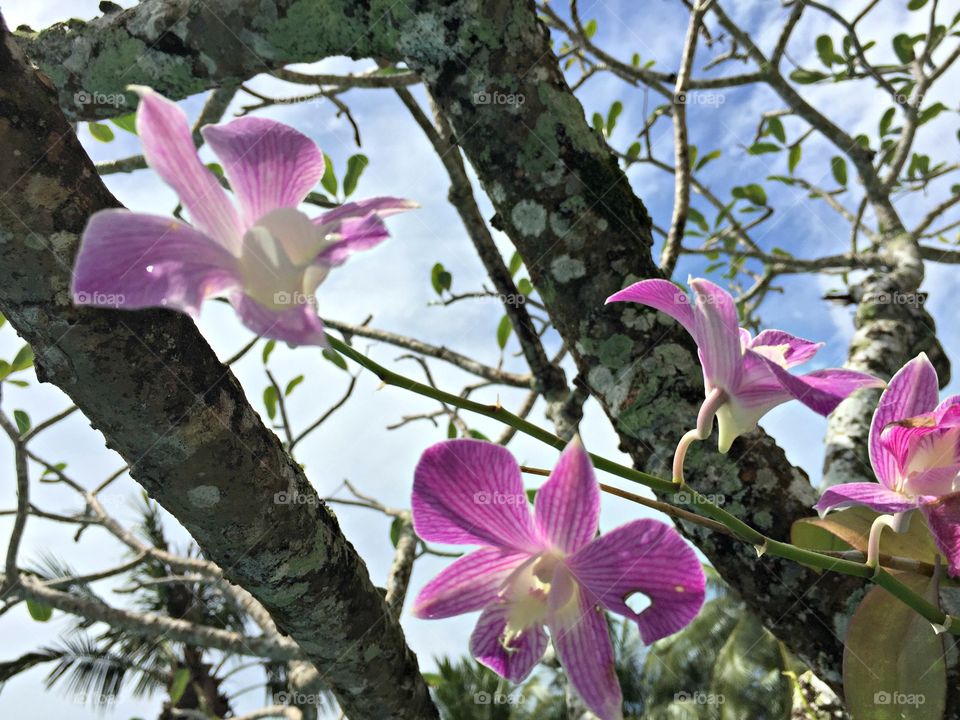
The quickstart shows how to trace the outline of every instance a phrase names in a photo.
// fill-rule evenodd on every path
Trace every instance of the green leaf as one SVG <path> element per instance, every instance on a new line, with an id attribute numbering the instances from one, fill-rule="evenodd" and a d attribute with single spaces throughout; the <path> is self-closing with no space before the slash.
<path id="1" fill-rule="evenodd" d="M 28 368 L 32 366 L 34 362 L 34 354 L 30 344 L 25 344 L 18 352 L 11 364 L 10 372 L 17 372 Z"/>
<path id="2" fill-rule="evenodd" d="M 276 346 L 276 340 L 270 338 L 265 344 L 262 351 L 262 361 L 265 366 L 268 361 L 271 354 Z"/>
<path id="3" fill-rule="evenodd" d="M 180 668 L 174 674 L 171 683 L 169 693 L 171 703 L 176 705 L 183 696 L 189 684 L 191 675 L 189 669 L 185 668 Z"/>
<path id="4" fill-rule="evenodd" d="M 509 270 L 511 277 L 514 276 L 521 267 L 523 263 L 522 259 L 518 251 L 514 251 L 509 263 Z"/>
<path id="5" fill-rule="evenodd" d="M 22 436 L 28 433 L 31 427 L 31 422 L 29 416 L 25 411 L 17 409 L 18 410 L 14 410 L 14 419 L 19 431 Z"/>
<path id="6" fill-rule="evenodd" d="M 896 113 L 896 108 L 891 107 L 887 109 L 881 118 L 879 125 L 879 133 L 881 137 L 889 133 L 893 121 Z"/>
<path id="7" fill-rule="evenodd" d="M 731 192 L 735 198 L 745 199 L 758 206 L 765 206 L 767 200 L 766 193 L 760 185 L 754 184 L 750 184 L 745 186 L 738 186 L 733 188 Z"/>
<path id="8" fill-rule="evenodd" d="M 447 436 L 450 440 L 457 437 L 457 429 L 455 425 L 452 420 L 448 424 L 447 432 Z"/>
<path id="9" fill-rule="evenodd" d="M 907 6 L 909 10 L 913 11 L 918 10 L 924 7 L 928 0 L 910 0 Z"/>
<path id="10" fill-rule="evenodd" d="M 713 160 L 719 158 L 721 155 L 721 150 L 718 149 L 710 152 L 702 157 L 696 164 L 695 170 L 699 170 L 707 164 Z"/>
<path id="11" fill-rule="evenodd" d="M 598 26 L 596 19 L 591 19 L 585 24 L 584 29 L 584 35 L 589 39 L 593 37 L 597 30 Z"/>
<path id="12" fill-rule="evenodd" d="M 289 396 L 294 389 L 301 383 L 304 381 L 304 375 L 301 374 L 290 380 L 286 387 L 284 392 L 284 396 Z"/>
<path id="13" fill-rule="evenodd" d="M 517 283 L 517 288 L 520 293 L 525 296 L 528 296 L 532 294 L 534 290 L 532 283 L 528 278 L 523 278 Z"/>
<path id="14" fill-rule="evenodd" d="M 333 165 L 329 157 L 330 156 L 325 156 L 325 165 L 324 174 L 321 179 L 321 185 L 332 197 L 337 195 L 338 184 Z"/>
<path id="15" fill-rule="evenodd" d="M 592 127 L 597 131 L 601 133 L 605 133 L 604 122 L 602 115 L 598 112 L 594 112 L 592 116 Z"/>
<path id="16" fill-rule="evenodd" d="M 781 143 L 786 143 L 786 139 L 785 130 L 782 121 L 777 117 L 771 117 L 767 119 L 766 124 L 767 132 L 774 137 Z"/>
<path id="17" fill-rule="evenodd" d="M 828 35 L 824 34 L 819 36 L 816 40 L 816 50 L 821 61 L 825 66 L 830 67 L 837 56 L 835 52 L 832 38 Z"/>
<path id="18" fill-rule="evenodd" d="M 915 58 L 913 47 L 913 41 L 910 36 L 905 33 L 900 33 L 893 38 L 892 43 L 894 51 L 901 63 L 906 64 L 912 62 Z"/>
<path id="19" fill-rule="evenodd" d="M 759 142 L 752 145 L 748 148 L 748 153 L 752 155 L 757 155 L 766 153 L 777 152 L 781 150 L 781 147 L 773 143 Z"/>
<path id="20" fill-rule="evenodd" d="M 811 84 L 823 80 L 829 76 L 827 74 L 817 71 L 812 71 L 801 69 L 797 69 L 790 73 L 790 79 L 799 84 Z"/>
<path id="21" fill-rule="evenodd" d="M 846 186 L 847 182 L 847 165 L 845 159 L 839 156 L 836 156 L 831 159 L 831 169 L 834 179 L 842 186 Z"/>
<path id="22" fill-rule="evenodd" d="M 113 140 L 115 136 L 111 128 L 107 125 L 101 123 L 89 122 L 88 124 L 88 128 L 93 138 L 101 142 L 107 143 Z"/>
<path id="23" fill-rule="evenodd" d="M 131 113 L 111 119 L 111 122 L 118 127 L 132 134 L 137 135 L 135 120 L 135 113 Z"/>
<path id="24" fill-rule="evenodd" d="M 699 211 L 692 207 L 688 207 L 688 218 L 700 228 L 705 233 L 709 231 L 709 227 L 703 215 Z"/>
<path id="25" fill-rule="evenodd" d="M 639 156 L 642 150 L 642 145 L 638 142 L 633 142 L 629 147 L 626 152 L 627 159 L 632 161 L 636 160 Z"/>
<path id="26" fill-rule="evenodd" d="M 475 439 L 489 442 L 491 440 L 485 435 L 480 431 L 473 429 L 469 429 L 468 434 L 471 438 Z"/>
<path id="27" fill-rule="evenodd" d="M 445 290 L 450 290 L 452 283 L 452 274 L 446 271 L 442 263 L 436 263 L 431 270 L 431 283 L 436 293 L 441 296 Z"/>
<path id="28" fill-rule="evenodd" d="M 404 523 L 403 519 L 399 517 L 394 517 L 390 527 L 390 540 L 393 547 L 396 548 L 398 544 Z"/>
<path id="29" fill-rule="evenodd" d="M 54 610 L 49 606 L 34 600 L 27 599 L 26 602 L 27 609 L 32 619 L 38 622 L 46 622 L 50 620 Z"/>
<path id="30" fill-rule="evenodd" d="M 223 168 L 219 163 L 213 162 L 209 162 L 211 163 L 206 163 L 206 167 L 218 178 L 222 178 L 226 175 Z"/>
<path id="31" fill-rule="evenodd" d="M 617 120 L 623 109 L 623 104 L 619 101 L 615 101 L 611 106 L 608 112 L 606 120 L 606 132 L 608 136 L 612 134 L 616 125 Z"/>
<path id="32" fill-rule="evenodd" d="M 946 105 L 941 102 L 937 102 L 921 111 L 918 117 L 918 126 L 922 125 L 931 120 L 943 112 L 949 109 Z"/>
<path id="33" fill-rule="evenodd" d="M 513 328 L 508 316 L 504 315 L 499 324 L 497 330 L 497 341 L 500 348 L 504 349 L 506 345 Z"/>
<path id="34" fill-rule="evenodd" d="M 273 385 L 268 385 L 263 392 L 263 399 L 268 417 L 272 420 L 276 417 L 277 411 L 277 405 L 278 397 L 276 389 Z"/>
<path id="35" fill-rule="evenodd" d="M 345 359 L 337 352 L 329 348 L 325 348 L 322 352 L 324 358 L 344 371 L 348 371 L 348 367 Z"/>
<path id="36" fill-rule="evenodd" d="M 801 159 L 802 155 L 802 146 L 798 143 L 791 146 L 788 155 L 788 168 L 790 173 L 793 174 Z"/>
<path id="37" fill-rule="evenodd" d="M 874 720 L 900 720 L 904 718 L 940 718 L 944 716 L 946 697 L 946 668 L 944 658 L 943 636 L 936 633 L 930 623 L 908 606 L 880 587 L 872 587 L 853 613 L 846 635 L 843 662 L 843 684 L 847 708 L 853 717 Z M 919 594 L 929 595 L 930 578 L 908 573 L 894 572 L 896 578 Z"/>
<path id="38" fill-rule="evenodd" d="M 368 157 L 362 154 L 355 154 L 348 159 L 346 173 L 343 179 L 343 189 L 344 197 L 350 196 L 356 188 L 359 179 L 362 173 L 369 163 Z"/>

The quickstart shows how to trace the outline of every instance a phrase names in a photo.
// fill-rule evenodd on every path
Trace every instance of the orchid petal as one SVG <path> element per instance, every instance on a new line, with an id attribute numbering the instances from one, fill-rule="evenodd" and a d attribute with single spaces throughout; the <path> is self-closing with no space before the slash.
<path id="1" fill-rule="evenodd" d="M 414 526 L 419 536 L 428 541 L 453 544 L 490 546 L 519 551 L 536 551 L 540 549 L 518 465 L 508 449 L 493 443 L 470 439 L 456 439 L 435 444 L 424 452 L 415 471 L 412 502 Z"/>
<path id="2" fill-rule="evenodd" d="M 957 465 L 960 461 L 960 406 L 952 405 L 940 410 L 894 422 L 881 431 L 881 442 L 883 447 L 896 461 L 898 478 L 907 479 L 911 487 L 918 473 Z"/>
<path id="3" fill-rule="evenodd" d="M 709 386 L 716 387 L 729 391 L 737 384 L 743 351 L 740 336 L 736 309 L 731 295 L 713 283 L 703 279 L 691 279 L 690 284 L 696 298 L 693 310 L 695 334 L 704 374 Z"/>
<path id="4" fill-rule="evenodd" d="M 333 242 L 317 256 L 316 262 L 330 266 L 338 266 L 343 264 L 350 256 L 359 251 L 372 249 L 390 236 L 382 219 L 374 213 L 362 218 L 348 218 L 337 224 L 336 232 L 327 236 Z"/>
<path id="5" fill-rule="evenodd" d="M 238 285 L 240 281 L 235 270 L 235 258 L 218 244 L 199 231 L 184 223 L 165 217 L 136 213 L 121 209 L 112 209 L 94 213 L 85 228 L 75 266 L 72 291 L 76 304 L 132 309 L 161 306 L 197 315 L 204 298 Z"/>
<path id="6" fill-rule="evenodd" d="M 705 575 L 695 553 L 673 528 L 656 520 L 644 519 L 631 522 L 601 536 L 569 558 L 567 564 L 577 581 L 610 610 L 635 620 L 638 624 L 643 641 L 648 644 L 682 629 L 695 617 L 703 603 L 705 588 Z M 649 598 L 651 604 L 638 615 L 624 601 L 637 590 Z"/>
<path id="7" fill-rule="evenodd" d="M 893 487 L 898 477 L 898 460 L 884 445 L 881 440 L 882 431 L 888 424 L 911 417 L 922 415 L 935 409 L 939 394 L 937 373 L 924 353 L 920 353 L 917 357 L 907 363 L 894 376 L 881 396 L 871 424 L 869 446 L 869 456 L 877 478 L 888 487 Z"/>
<path id="8" fill-rule="evenodd" d="M 822 495 L 815 507 L 822 516 L 831 510 L 838 510 L 852 506 L 863 505 L 881 513 L 893 513 L 906 511 L 917 507 L 917 500 L 889 489 L 878 483 L 870 482 L 841 484 L 829 487 Z"/>
<path id="9" fill-rule="evenodd" d="M 511 682 L 519 683 L 527 677 L 542 657 L 547 647 L 547 636 L 541 624 L 526 628 L 509 642 L 509 647 L 505 647 L 504 640 L 509 614 L 509 605 L 500 601 L 487 607 L 480 616 L 470 639 L 470 653 L 481 663 Z"/>
<path id="10" fill-rule="evenodd" d="M 286 125 L 266 118 L 254 117 L 242 117 L 223 124 L 206 126 L 200 131 L 221 162 L 232 189 L 240 203 L 242 218 L 245 227 L 250 227 L 261 217 L 278 208 L 294 208 L 299 205 L 324 174 L 324 157 L 313 141 L 302 133 Z"/>
<path id="11" fill-rule="evenodd" d="M 666 280 L 654 279 L 637 282 L 607 298 L 606 304 L 614 302 L 634 302 L 650 306 L 670 316 L 680 323 L 690 334 L 696 338 L 695 327 L 691 302 L 687 295 L 677 286 Z"/>
<path id="12" fill-rule="evenodd" d="M 932 502 L 922 505 L 920 509 L 926 518 L 930 530 L 938 548 L 948 560 L 948 571 L 951 576 L 960 576 L 960 493 L 952 493 Z"/>
<path id="13" fill-rule="evenodd" d="M 230 295 L 230 301 L 244 324 L 257 335 L 282 341 L 292 346 L 307 345 L 316 345 L 325 347 L 327 343 L 323 323 L 317 315 L 315 308 L 309 303 L 294 304 L 287 308 L 276 310 L 266 307 L 241 291 Z"/>
<path id="14" fill-rule="evenodd" d="M 143 145 L 143 154 L 148 164 L 177 194 L 195 226 L 212 237 L 225 248 L 235 252 L 243 234 L 240 220 L 230 200 L 214 175 L 200 160 L 186 116 L 180 107 L 149 88 L 138 86 L 131 86 L 141 97 L 136 117 L 136 126 Z"/>
<path id="15" fill-rule="evenodd" d="M 782 358 L 784 367 L 789 368 L 803 363 L 812 358 L 825 344 L 821 342 L 817 343 L 801 338 L 780 330 L 762 330 L 750 343 L 748 347 L 758 353 L 772 360 L 778 357 Z"/>
<path id="16" fill-rule="evenodd" d="M 509 553 L 497 548 L 482 548 L 458 559 L 429 582 L 420 592 L 415 602 L 413 613 L 418 617 L 426 619 L 443 618 L 479 610 L 495 601 L 504 582 L 516 568 L 530 557 L 525 553 Z"/>
<path id="17" fill-rule="evenodd" d="M 551 611 L 548 625 L 558 657 L 565 670 L 569 681 L 591 711 L 602 720 L 620 720 L 622 716 L 622 695 L 616 671 L 613 647 L 604 613 L 586 592 L 570 579 L 570 572 L 561 566 L 555 576 L 551 593 Z M 555 591 L 562 600 L 554 601 Z"/>
<path id="18" fill-rule="evenodd" d="M 538 529 L 546 542 L 565 553 L 573 553 L 591 541 L 597 533 L 600 510 L 600 492 L 589 455 L 585 452 L 579 437 L 575 437 L 567 446 L 548 479 L 538 491 L 535 500 L 535 516 Z"/>
<path id="19" fill-rule="evenodd" d="M 333 227 L 338 223 L 345 219 L 365 217 L 370 214 L 376 214 L 381 218 L 418 208 L 419 204 L 414 201 L 410 200 L 387 196 L 383 196 L 345 203 L 323 213 L 312 221 L 319 226 Z"/>

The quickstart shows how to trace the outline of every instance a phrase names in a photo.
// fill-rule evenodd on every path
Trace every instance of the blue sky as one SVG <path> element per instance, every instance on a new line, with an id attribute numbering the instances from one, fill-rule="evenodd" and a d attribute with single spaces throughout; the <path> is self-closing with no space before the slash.
<path id="1" fill-rule="evenodd" d="M 494 334 L 502 312 L 490 302 L 462 302 L 445 309 L 431 304 L 430 267 L 440 261 L 453 273 L 456 291 L 479 289 L 484 270 L 446 198 L 448 180 L 432 150 L 395 96 L 387 90 L 353 90 L 345 96 L 361 126 L 364 152 L 372 159 L 355 196 L 396 195 L 416 199 L 423 208 L 389 220 L 393 239 L 331 275 L 318 296 L 324 316 L 358 323 L 373 313 L 373 326 L 419 337 L 495 364 L 500 360 Z M 365 374 L 347 406 L 301 447 L 299 457 L 320 494 L 331 494 L 345 478 L 390 506 L 408 507 L 412 470 L 423 448 L 445 437 L 445 428 L 419 422 L 391 432 L 384 428 L 407 414 L 435 408 L 431 403 L 393 388 L 379 390 L 375 377 Z M 723 198 L 732 186 L 786 171 L 784 156 L 748 156 L 759 112 L 781 106 L 768 90 L 747 88 L 725 93 L 722 104 L 694 104 L 688 109 L 692 140 L 705 153 L 718 147 L 724 154 L 702 177 Z M 624 58 L 636 51 L 667 69 L 677 65 L 687 14 L 678 2 L 637 3 L 626 0 L 582 3 L 581 16 L 599 20 L 597 43 Z M 782 279 L 785 295 L 774 297 L 762 310 L 765 324 L 828 343 L 815 362 L 818 367 L 841 365 L 852 330 L 851 311 L 820 300 L 835 281 L 800 276 Z M 756 237 L 764 248 L 779 246 L 805 257 L 847 249 L 849 226 L 822 203 L 807 200 L 803 193 L 768 182 L 766 188 L 779 210 Z M 341 396 L 347 376 L 322 359 L 319 350 L 277 348 L 270 366 L 282 382 L 304 372 L 308 378 L 291 397 L 290 414 L 301 429 Z M 52 461 L 64 461 L 75 477 L 91 487 L 122 465 L 84 418 L 76 414 L 37 441 L 37 453 Z M 99 569 L 122 555 L 116 542 L 92 529 L 75 545 L 71 528 L 30 520 L 22 552 L 28 560 L 51 548 L 82 572 Z M 350 128 L 329 103 L 304 103 L 269 109 L 264 115 L 289 123 L 315 139 L 341 174 L 347 157 L 357 151 Z M 819 478 L 825 420 L 790 404 L 771 413 L 762 424 L 815 479 Z M 0 711 L 32 711 L 36 716 L 100 717 L 95 711 L 58 691 L 43 691 L 41 668 L 11 681 L 0 695 Z M 851 132 L 873 131 L 887 105 L 865 83 L 858 87 L 814 88 L 807 97 Z M 389 519 L 370 511 L 336 508 L 344 531 L 367 562 L 374 581 L 384 583 L 390 562 Z M 589 116 L 619 99 L 625 103 L 612 143 L 624 150 L 643 121 L 643 94 L 609 75 L 590 80 L 579 95 Z M 407 615 L 403 621 L 410 643 L 428 669 L 434 655 L 465 653 L 473 618 L 426 622 Z M 0 659 L 9 659 L 53 640 L 67 623 L 61 613 L 45 626 L 32 622 L 22 606 L 0 618 Z M 130 209 L 165 214 L 177 204 L 172 192 L 149 172 L 107 177 L 107 185 Z M 957 358 L 960 341 L 952 321 L 956 276 L 950 267 L 930 266 L 924 288 L 949 356 Z M 96 0 L 76 0 L 66 9 L 50 0 L 0 3 L 9 25 L 29 24 L 36 29 L 69 16 L 88 18 L 97 14 Z M 226 306 L 208 302 L 199 327 L 222 358 L 231 355 L 251 337 Z M 658 170 L 634 165 L 628 176 L 658 225 L 668 226 L 673 192 L 672 177 Z M 28 389 L 5 388 L 4 410 L 26 409 L 36 423 L 69 404 L 62 392 L 33 382 Z M 778 3 L 744 0 L 727 7 L 769 49 L 782 13 Z M 623 460 L 610 427 L 595 405 L 589 405 L 581 432 L 594 452 Z M 905 0 L 886 0 L 865 29 L 886 39 L 920 17 L 905 11 Z M 956 158 L 956 115 L 943 115 L 927 127 L 920 147 Z M 823 31 L 840 32 L 819 16 L 801 22 L 789 51 L 793 60 L 814 66 L 813 39 Z M 80 135 L 95 161 L 118 158 L 139 152 L 137 138 L 118 129 L 114 143 L 97 143 L 83 127 Z M 257 351 L 234 368 L 256 408 L 267 383 Z M 126 477 L 113 485 L 104 498 L 108 510 L 130 522 L 138 485 Z M 806 144 L 801 172 L 828 185 L 830 147 Z M 601 525 L 607 530 L 647 511 L 605 495 Z M 510 446 L 522 462 L 550 467 L 557 453 L 519 436 Z M 34 483 L 34 500 L 54 512 L 78 507 L 71 494 Z M 124 696 L 108 717 L 154 716 L 159 700 L 144 702 Z M 395 361 L 402 351 L 369 343 L 374 357 L 416 377 L 419 368 L 411 361 Z M 431 366 L 439 385 L 457 390 L 472 379 L 438 362 Z M 412 595 L 447 561 L 424 557 L 414 568 Z M 659 158 L 672 163 L 671 124 L 663 121 L 652 139 Z M 270 94 L 297 94 L 303 90 L 260 76 L 250 86 Z M 0 333 L 0 357 L 11 357 L 22 344 L 7 325 Z M 944 196 L 933 193 L 902 212 L 913 221 Z M 371 66 L 333 58 L 312 68 L 339 72 Z M 12 507 L 15 495 L 9 472 L 0 488 L 0 508 Z M 96 586 L 112 602 L 123 604 L 115 579 Z M 704 261 L 683 259 L 675 277 L 703 271 Z M 524 393 L 504 389 L 499 396 L 506 407 L 517 407 Z M 262 706 L 259 692 L 240 696 L 238 710 Z M 504 367 L 524 371 L 511 343 Z M 182 104 L 193 119 L 204 98 L 191 97 Z M 495 436 L 495 422 L 470 419 L 477 429 Z M 956 84 L 957 72 L 940 83 L 944 102 L 956 105 L 943 89 Z M 239 690 L 257 679 L 241 673 L 231 687 Z M 169 526 L 182 545 L 188 537 L 170 520 Z M 795 136 L 801 123 L 786 120 L 787 136 Z M 12 468 L 10 448 L 3 447 L 0 462 Z M 9 533 L 10 521 L 0 517 L 0 538 Z M 509 257 L 510 243 L 498 233 L 497 240 Z M 493 213 L 487 200 L 480 199 L 487 218 Z M 230 109 L 253 101 L 242 95 Z M 845 204 L 856 207 L 855 187 Z M 530 417 L 544 423 L 540 407 Z"/>

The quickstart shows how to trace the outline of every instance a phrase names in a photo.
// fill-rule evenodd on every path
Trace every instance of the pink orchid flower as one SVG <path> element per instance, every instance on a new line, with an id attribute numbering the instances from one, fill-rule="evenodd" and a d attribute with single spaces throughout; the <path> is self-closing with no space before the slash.
<path id="1" fill-rule="evenodd" d="M 868 374 L 844 369 L 825 369 L 798 376 L 791 373 L 791 369 L 811 359 L 823 345 L 800 338 L 779 330 L 764 330 L 753 338 L 748 330 L 739 327 L 735 302 L 730 294 L 708 280 L 690 278 L 689 283 L 694 295 L 692 299 L 670 281 L 655 279 L 641 281 L 609 297 L 606 303 L 629 301 L 651 306 L 673 317 L 692 335 L 697 344 L 705 381 L 707 400 L 702 408 L 695 439 L 707 439 L 716 415 L 719 431 L 719 451 L 726 454 L 736 438 L 754 429 L 761 417 L 775 407 L 794 398 L 819 414 L 828 416 L 844 398 L 859 388 L 884 386 L 882 381 Z"/>
<path id="2" fill-rule="evenodd" d="M 84 232 L 73 278 L 73 294 L 76 304 L 128 309 L 165 307 L 197 316 L 204 299 L 225 294 L 246 326 L 257 334 L 294 344 L 325 344 L 324 328 L 315 310 L 314 292 L 332 268 L 341 265 L 352 253 L 372 248 L 388 237 L 382 217 L 416 207 L 416 203 L 387 196 L 346 204 L 312 219 L 296 209 L 324 174 L 324 157 L 312 140 L 288 126 L 265 118 L 247 117 L 202 128 L 203 137 L 219 158 L 237 201 L 236 207 L 211 171 L 200 161 L 186 116 L 178 106 L 146 87 L 133 87 L 141 98 L 135 121 L 148 165 L 176 192 L 192 223 L 120 209 L 103 210 L 92 216 Z"/>
<path id="3" fill-rule="evenodd" d="M 567 446 L 549 478 L 538 491 L 531 516 L 519 466 L 508 450 L 488 442 L 465 439 L 442 442 L 426 450 L 416 469 L 412 501 L 414 528 L 424 540 L 441 543 L 482 546 L 457 560 L 424 587 L 415 603 L 414 612 L 420 618 L 442 618 L 482 610 L 470 643 L 471 653 L 482 663 L 512 682 L 521 682 L 539 661 L 547 646 L 546 626 L 570 681 L 589 708 L 603 720 L 621 718 L 622 695 L 614 668 L 614 653 L 603 608 L 636 621 L 645 644 L 679 631 L 696 616 L 704 600 L 705 577 L 696 555 L 673 528 L 656 520 L 638 519 L 597 538 L 600 495 L 590 458 L 576 438 Z M 625 603 L 636 591 L 646 595 L 651 604 L 638 614 Z"/>
<path id="4" fill-rule="evenodd" d="M 864 505 L 882 513 L 902 513 L 918 509 L 924 514 L 937 546 L 948 560 L 950 575 L 960 575 L 960 395 L 954 395 L 938 404 L 938 377 L 926 354 L 922 353 L 898 371 L 881 397 L 871 424 L 869 444 L 870 461 L 879 483 L 850 483 L 833 486 L 825 491 L 816 507 L 821 514 L 854 505 Z"/>

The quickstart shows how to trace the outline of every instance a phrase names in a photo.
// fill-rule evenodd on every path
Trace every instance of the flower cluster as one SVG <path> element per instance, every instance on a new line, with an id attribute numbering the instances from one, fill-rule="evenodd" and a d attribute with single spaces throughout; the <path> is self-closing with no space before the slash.
<path id="1" fill-rule="evenodd" d="M 681 630 L 698 614 L 705 597 L 705 575 L 695 552 L 671 526 L 650 519 L 632 521 L 598 537 L 600 491 L 589 456 L 577 438 L 570 442 L 530 508 L 518 463 L 504 447 L 470 438 L 445 441 L 425 450 L 415 472 L 412 501 L 414 529 L 425 541 L 478 547 L 449 566 L 422 589 L 413 607 L 416 616 L 433 619 L 480 611 L 469 649 L 478 660 L 514 683 L 528 677 L 547 649 L 548 633 L 572 686 L 601 720 L 622 718 L 622 700 L 605 613 L 609 610 L 635 622 L 646 644 Z M 326 343 L 313 295 L 328 273 L 358 251 L 370 249 L 388 237 L 383 217 L 415 206 L 409 201 L 386 197 L 346 204 L 312 219 L 297 209 L 324 173 L 324 157 L 311 140 L 288 126 L 255 117 L 202 128 L 203 137 L 220 159 L 236 205 L 199 158 L 185 116 L 177 106 L 147 88 L 141 88 L 137 124 L 147 163 L 175 190 L 192 223 L 122 210 L 95 213 L 84 232 L 72 287 L 76 303 L 131 309 L 161 306 L 195 315 L 208 296 L 225 295 L 245 324 L 256 333 L 295 345 Z M 779 330 L 764 330 L 755 336 L 740 326 L 732 296 L 705 279 L 690 279 L 691 296 L 666 280 L 643 280 L 611 296 L 606 302 L 637 302 L 669 314 L 692 335 L 698 347 L 706 393 L 695 427 L 680 439 L 674 459 L 674 481 L 682 486 L 684 458 L 690 443 L 708 438 L 716 417 L 722 454 L 773 408 L 794 398 L 824 416 L 857 389 L 884 386 L 874 376 L 843 369 L 826 369 L 795 376 L 793 368 L 812 359 L 822 346 Z M 900 528 L 907 513 L 921 511 L 953 575 L 960 575 L 960 395 L 938 403 L 938 377 L 923 353 L 898 372 L 883 393 L 872 421 L 868 453 L 879 483 L 852 483 L 829 488 L 816 506 L 822 513 L 858 503 L 885 514 L 873 526 L 868 563 L 876 561 L 880 527 Z M 638 593 L 649 603 L 638 613 L 627 602 Z"/>

